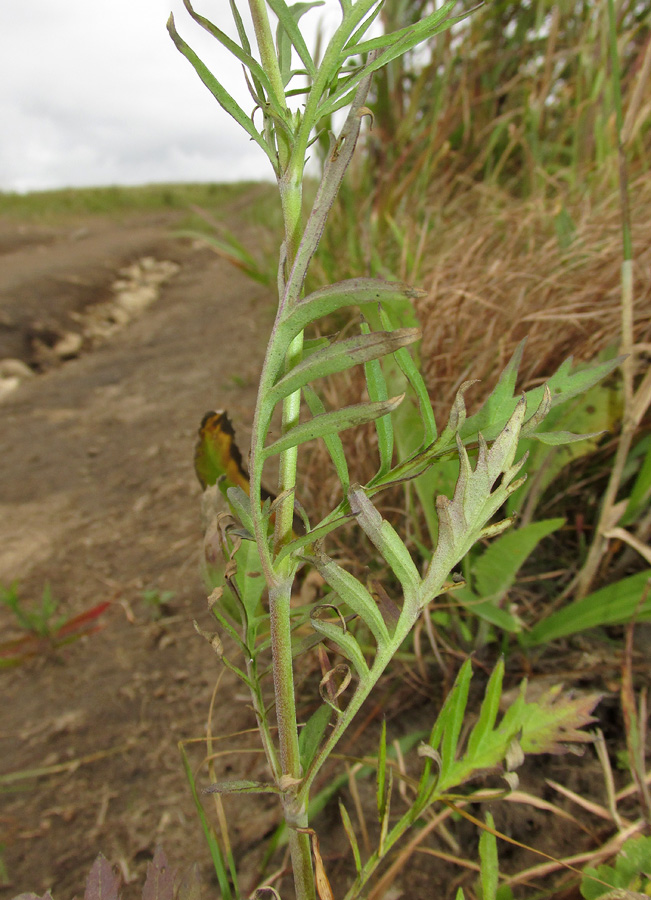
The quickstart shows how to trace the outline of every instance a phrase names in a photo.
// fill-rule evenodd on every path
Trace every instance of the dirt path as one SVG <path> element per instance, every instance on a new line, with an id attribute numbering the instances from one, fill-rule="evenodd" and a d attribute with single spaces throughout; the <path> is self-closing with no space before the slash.
<path id="1" fill-rule="evenodd" d="M 175 261 L 180 267 L 147 311 L 93 349 L 63 363 L 19 384 L 0 404 L 0 584 L 7 586 L 16 579 L 26 601 L 39 602 L 46 582 L 60 602 L 60 616 L 76 615 L 104 600 L 112 601 L 101 632 L 60 650 L 57 658 L 39 659 L 1 673 L 3 701 L 0 711 L 0 772 L 10 773 L 70 763 L 70 771 L 1 785 L 0 842 L 9 879 L 0 896 L 52 888 L 60 900 L 82 892 L 85 875 L 98 850 L 120 865 L 127 880 L 140 876 L 158 841 L 176 865 L 207 857 L 175 743 L 202 733 L 218 666 L 192 629 L 192 617 L 209 622 L 200 570 L 199 488 L 191 465 L 196 430 L 205 410 L 226 406 L 246 447 L 257 375 L 272 314 L 265 294 L 212 254 L 170 237 L 176 213 L 112 222 L 97 218 L 62 229 L 39 229 L 0 221 L 0 355 L 35 363 L 34 350 L 80 324 L 70 314 L 108 299 L 119 269 L 143 257 Z M 161 617 L 143 601 L 142 591 L 174 592 Z M 11 614 L 0 607 L 3 640 L 17 635 Z M 263 814 L 249 828 L 245 841 L 253 843 L 269 825 Z M 225 730 L 250 724 L 242 712 Z"/>

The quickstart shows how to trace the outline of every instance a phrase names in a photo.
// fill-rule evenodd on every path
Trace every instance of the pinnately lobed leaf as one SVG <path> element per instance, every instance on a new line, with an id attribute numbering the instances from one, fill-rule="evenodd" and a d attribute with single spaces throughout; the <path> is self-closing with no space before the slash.
<path id="1" fill-rule="evenodd" d="M 461 431 L 464 444 L 473 439 L 479 431 L 490 441 L 512 414 L 518 402 L 514 394 L 518 371 L 524 349 L 525 341 L 521 341 L 502 374 L 497 385 L 478 412 L 466 420 Z M 583 393 L 616 369 L 621 364 L 623 357 L 618 357 L 610 360 L 572 369 L 572 357 L 564 361 L 546 383 L 526 392 L 527 408 L 536 410 L 543 401 L 547 390 L 549 394 L 551 407 L 555 407 L 572 399 Z M 558 435 L 550 438 L 550 443 L 565 443 L 572 438 L 569 433 L 563 436 Z M 535 434 L 536 440 L 544 440 L 543 433 Z M 535 436 L 527 433 L 527 437 Z"/>
<path id="2" fill-rule="evenodd" d="M 573 697 L 561 693 L 562 684 L 552 688 L 536 702 L 525 705 L 520 720 L 523 733 L 521 740 L 522 750 L 526 753 L 542 753 L 559 754 L 566 751 L 568 743 L 590 743 L 593 739 L 591 735 L 579 729 L 597 720 L 591 714 L 601 698 L 601 694 L 589 694 Z"/>
<path id="3" fill-rule="evenodd" d="M 511 523 L 508 519 L 491 526 L 488 522 L 509 496 L 523 481 L 515 478 L 525 459 L 513 464 L 526 407 L 526 399 L 521 397 L 512 415 L 489 449 L 481 434 L 478 435 L 479 450 L 475 469 L 471 466 L 467 451 L 457 434 L 457 444 L 460 460 L 459 476 L 452 501 L 444 496 L 437 497 L 436 503 L 439 522 L 438 543 L 421 590 L 421 604 L 427 603 L 437 595 L 445 578 L 455 565 L 480 538 L 500 533 Z M 501 478 L 498 487 L 493 491 L 494 484 Z"/>
<path id="4" fill-rule="evenodd" d="M 569 744 L 591 742 L 592 736 L 580 729 L 596 720 L 591 714 L 601 695 L 593 694 L 576 697 L 561 694 L 562 686 L 555 686 L 536 702 L 526 700 L 526 681 L 521 685 L 520 694 L 497 722 L 504 666 L 502 660 L 498 663 L 487 686 L 479 718 L 469 737 L 466 749 L 462 752 L 461 732 L 471 675 L 471 665 L 469 659 L 462 667 L 432 730 L 428 745 L 421 749 L 420 755 L 438 758 L 439 770 L 434 779 L 430 798 L 435 800 L 434 791 L 439 796 L 464 784 L 479 771 L 497 767 L 511 771 L 521 763 L 525 753 L 563 753 Z"/>

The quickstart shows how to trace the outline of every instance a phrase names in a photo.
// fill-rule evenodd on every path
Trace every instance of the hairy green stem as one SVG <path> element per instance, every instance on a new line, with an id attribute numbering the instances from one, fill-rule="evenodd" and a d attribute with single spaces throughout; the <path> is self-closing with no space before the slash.
<path id="1" fill-rule="evenodd" d="M 249 5 L 259 51 L 262 66 L 270 81 L 271 87 L 274 93 L 277 106 L 285 107 L 285 94 L 284 87 L 267 12 L 266 0 L 249 0 Z M 281 129 L 274 129 L 277 139 L 277 149 L 281 168 L 285 167 L 289 159 L 290 149 L 285 135 Z"/>

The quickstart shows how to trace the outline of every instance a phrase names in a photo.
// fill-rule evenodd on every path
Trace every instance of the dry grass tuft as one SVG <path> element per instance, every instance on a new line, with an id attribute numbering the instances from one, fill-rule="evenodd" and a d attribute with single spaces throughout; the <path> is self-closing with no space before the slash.
<path id="1" fill-rule="evenodd" d="M 566 209 L 557 200 L 553 205 L 540 199 L 519 200 L 480 185 L 470 189 L 445 210 L 425 256 L 427 297 L 419 303 L 418 313 L 423 329 L 421 355 L 424 374 L 439 418 L 445 415 L 461 381 L 477 377 L 482 383 L 466 396 L 470 408 L 489 391 L 521 338 L 528 337 L 521 377 L 524 387 L 551 374 L 567 356 L 588 361 L 609 345 L 617 345 L 620 327 L 620 270 L 622 255 L 620 214 L 616 193 L 595 204 L 589 198 Z M 635 265 L 635 341 L 647 344 L 651 339 L 651 179 L 647 176 L 639 178 L 631 188 Z M 563 250 L 554 226 L 569 213 L 575 228 L 571 244 Z"/>

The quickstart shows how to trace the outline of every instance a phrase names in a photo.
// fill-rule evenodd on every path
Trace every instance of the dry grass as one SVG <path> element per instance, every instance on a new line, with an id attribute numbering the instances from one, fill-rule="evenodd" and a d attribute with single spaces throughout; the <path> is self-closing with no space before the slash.
<path id="1" fill-rule="evenodd" d="M 468 397 L 469 405 L 488 392 L 519 341 L 526 336 L 528 340 L 521 377 L 526 386 L 551 374 L 567 356 L 588 361 L 609 345 L 618 345 L 620 322 L 621 227 L 618 200 L 614 194 L 597 203 L 586 200 L 568 210 L 576 228 L 573 241 L 566 250 L 561 249 L 553 221 L 563 207 L 536 199 L 520 201 L 496 190 L 475 186 L 447 209 L 426 254 L 425 297 L 417 307 L 423 330 L 421 354 L 424 373 L 438 416 L 445 415 L 459 383 L 472 377 L 482 381 Z M 639 177 L 631 189 L 635 263 L 635 337 L 638 344 L 651 342 L 651 177 Z"/>

